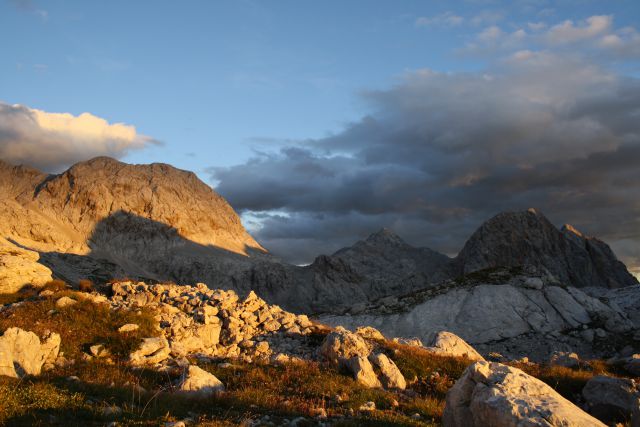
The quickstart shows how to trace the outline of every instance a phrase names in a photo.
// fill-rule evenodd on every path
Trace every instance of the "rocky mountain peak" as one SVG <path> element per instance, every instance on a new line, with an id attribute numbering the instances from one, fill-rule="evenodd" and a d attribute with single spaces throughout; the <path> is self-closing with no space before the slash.
<path id="1" fill-rule="evenodd" d="M 365 239 L 365 242 L 372 245 L 407 245 L 407 243 L 398 235 L 390 229 L 385 227 L 372 234 Z"/>
<path id="2" fill-rule="evenodd" d="M 578 237 L 584 238 L 585 237 L 582 232 L 581 232 L 575 228 L 575 227 L 570 224 L 565 224 L 561 227 L 560 231 L 564 234 L 572 234 Z"/>
<path id="3" fill-rule="evenodd" d="M 465 274 L 487 268 L 512 267 L 524 265 L 533 266 L 549 272 L 562 282 L 580 287 L 587 286 L 600 286 L 616 288 L 637 283 L 624 266 L 615 256 L 607 244 L 596 239 L 583 237 L 582 233 L 570 226 L 566 226 L 560 231 L 538 210 L 531 209 L 521 212 L 507 212 L 499 214 L 482 224 L 473 234 L 457 257 L 456 262 L 459 274 Z"/>

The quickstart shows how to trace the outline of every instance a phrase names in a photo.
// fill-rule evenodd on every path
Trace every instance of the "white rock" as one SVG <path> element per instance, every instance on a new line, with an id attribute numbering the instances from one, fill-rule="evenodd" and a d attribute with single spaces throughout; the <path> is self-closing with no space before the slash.
<path id="1" fill-rule="evenodd" d="M 460 337 L 450 332 L 444 331 L 440 331 L 435 336 L 432 341 L 430 346 L 425 348 L 429 351 L 439 355 L 457 357 L 466 357 L 469 359 L 474 361 L 485 360 L 476 350 Z"/>
<path id="2" fill-rule="evenodd" d="M 133 364 L 138 365 L 153 364 L 158 363 L 168 358 L 170 351 L 169 345 L 165 337 L 153 337 L 151 338 L 144 338 L 138 350 L 132 352 L 129 356 L 129 361 Z"/>
<path id="3" fill-rule="evenodd" d="M 497 363 L 479 361 L 469 366 L 464 373 L 447 394 L 443 422 L 444 427 L 482 427 L 486 426 L 517 427 L 521 426 L 534 427 L 606 427 L 603 423 L 583 411 L 540 380 L 530 376 L 518 369 Z"/>
<path id="4" fill-rule="evenodd" d="M 205 396 L 224 391 L 225 388 L 222 382 L 212 374 L 194 365 L 190 365 L 184 372 L 182 377 L 177 385 L 178 390 L 183 393 L 194 394 Z"/>
<path id="5" fill-rule="evenodd" d="M 394 362 L 385 355 L 381 353 L 376 355 L 371 354 L 369 357 L 369 361 L 380 369 L 382 385 L 386 388 L 395 388 L 403 390 L 406 388 L 406 382 L 404 377 Z"/>
<path id="6" fill-rule="evenodd" d="M 42 343 L 36 334 L 14 327 L 6 330 L 0 338 L 0 374 L 17 378 L 26 374 L 31 375 L 39 375 L 45 362 L 52 363 L 58 355 L 60 344 L 60 336 L 55 333 L 51 333 Z"/>
<path id="7" fill-rule="evenodd" d="M 358 356 L 354 356 L 342 364 L 352 373 L 355 380 L 366 387 L 373 388 L 380 388 L 382 386 L 370 362 L 366 357 Z"/>

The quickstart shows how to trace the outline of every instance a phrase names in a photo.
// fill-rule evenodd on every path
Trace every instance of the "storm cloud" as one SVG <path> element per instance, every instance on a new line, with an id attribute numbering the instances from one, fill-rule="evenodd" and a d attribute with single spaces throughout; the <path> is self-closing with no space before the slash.
<path id="1" fill-rule="evenodd" d="M 0 158 L 14 164 L 26 164 L 48 172 L 57 172 L 79 161 L 102 155 L 120 158 L 133 149 L 141 149 L 150 144 L 159 144 L 156 140 L 138 133 L 134 126 L 119 123 L 111 124 L 101 118 L 86 112 L 77 116 L 67 113 L 51 113 L 19 105 L 10 105 L 0 101 Z"/>
<path id="2" fill-rule="evenodd" d="M 243 165 L 209 170 L 219 192 L 241 213 L 256 236 L 267 248 L 293 262 L 310 262 L 317 253 L 331 252 L 387 225 L 415 245 L 425 245 L 455 256 L 472 230 L 497 212 L 538 207 L 557 225 L 567 222 L 612 244 L 618 255 L 631 266 L 640 266 L 640 160 L 640 81 L 567 54 L 559 55 L 546 51 L 518 51 L 485 71 L 473 73 L 441 73 L 424 69 L 407 74 L 391 89 L 363 93 L 369 107 L 368 114 L 330 137 L 290 144 L 276 151 L 258 153 Z"/>

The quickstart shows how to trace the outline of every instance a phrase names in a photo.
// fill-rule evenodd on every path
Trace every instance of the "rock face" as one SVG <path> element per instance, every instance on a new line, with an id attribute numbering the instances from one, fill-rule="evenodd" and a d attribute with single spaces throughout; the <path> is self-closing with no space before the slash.
<path id="1" fill-rule="evenodd" d="M 603 334 L 631 332 L 633 325 L 617 305 L 587 295 L 577 288 L 559 286 L 554 278 L 529 271 L 512 271 L 503 269 L 480 275 L 471 275 L 465 280 L 443 284 L 440 288 L 409 294 L 390 303 L 382 301 L 363 308 L 360 314 L 337 316 L 321 316 L 320 321 L 332 325 L 343 325 L 348 328 L 371 326 L 378 329 L 387 336 L 416 337 L 425 343 L 431 343 L 439 331 L 450 331 L 467 341 L 480 351 L 495 351 L 504 352 L 515 358 L 527 356 L 533 359 L 546 360 L 553 351 L 579 351 L 591 355 L 592 343 L 584 339 L 585 331 L 601 330 Z"/>
<path id="2" fill-rule="evenodd" d="M 14 327 L 6 330 L 0 338 L 0 375 L 3 375 L 18 378 L 27 375 L 39 375 L 45 363 L 53 363 L 58 355 L 60 344 L 60 336 L 57 334 L 50 334 L 42 343 L 36 334 Z"/>
<path id="3" fill-rule="evenodd" d="M 443 417 L 443 426 L 449 427 L 519 426 L 598 427 L 604 427 L 604 424 L 583 411 L 572 403 L 564 398 L 549 386 L 541 381 L 526 374 L 518 369 L 497 363 L 480 361 L 469 366 L 463 375 L 447 393 L 446 404 Z"/>
<path id="4" fill-rule="evenodd" d="M 0 293 L 12 293 L 18 291 L 26 285 L 41 286 L 52 280 L 52 273 L 50 269 L 38 262 L 40 258 L 39 253 L 24 249 L 0 237 Z"/>
<path id="5" fill-rule="evenodd" d="M 584 236 L 568 224 L 560 231 L 538 211 L 531 209 L 524 212 L 516 212 L 502 213 L 485 222 L 469 239 L 455 261 L 458 272 L 464 274 L 488 268 L 529 265 L 545 269 L 563 283 L 576 287 L 596 286 L 612 288 L 617 288 L 637 284 L 637 280 L 633 277 L 605 243 L 597 239 Z"/>

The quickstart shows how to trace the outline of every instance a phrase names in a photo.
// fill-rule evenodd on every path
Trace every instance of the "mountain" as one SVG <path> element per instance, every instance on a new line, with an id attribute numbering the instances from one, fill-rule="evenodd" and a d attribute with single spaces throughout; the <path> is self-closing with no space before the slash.
<path id="1" fill-rule="evenodd" d="M 285 263 L 268 253 L 244 229 L 237 214 L 224 199 L 192 173 L 165 164 L 129 165 L 104 156 L 76 164 L 61 174 L 48 175 L 31 168 L 0 163 L 0 265 L 17 272 L 0 276 L 0 292 L 13 292 L 26 283 L 40 284 L 52 276 L 76 285 L 82 278 L 102 283 L 114 278 L 128 278 L 181 283 L 206 283 L 209 287 L 232 289 L 244 294 L 254 290 L 270 302 L 291 310 L 318 313 L 341 313 L 383 298 L 391 298 L 430 288 L 450 279 L 490 267 L 532 266 L 551 274 L 559 281 L 576 287 L 593 286 L 616 288 L 636 283 L 605 243 L 566 227 L 559 231 L 540 213 L 533 211 L 500 214 L 486 222 L 475 232 L 455 260 L 427 248 L 417 248 L 408 244 L 390 230 L 384 229 L 331 255 L 320 255 L 309 266 L 299 267 Z"/>
<path id="2" fill-rule="evenodd" d="M 533 208 L 526 211 L 500 213 L 480 226 L 468 240 L 454 262 L 457 273 L 461 275 L 488 268 L 528 265 L 548 271 L 562 282 L 578 287 L 594 286 L 599 287 L 617 288 L 636 284 L 637 280 L 629 273 L 625 265 L 617 259 L 608 245 L 598 239 L 586 237 L 569 225 L 559 230 L 541 213 Z"/>

